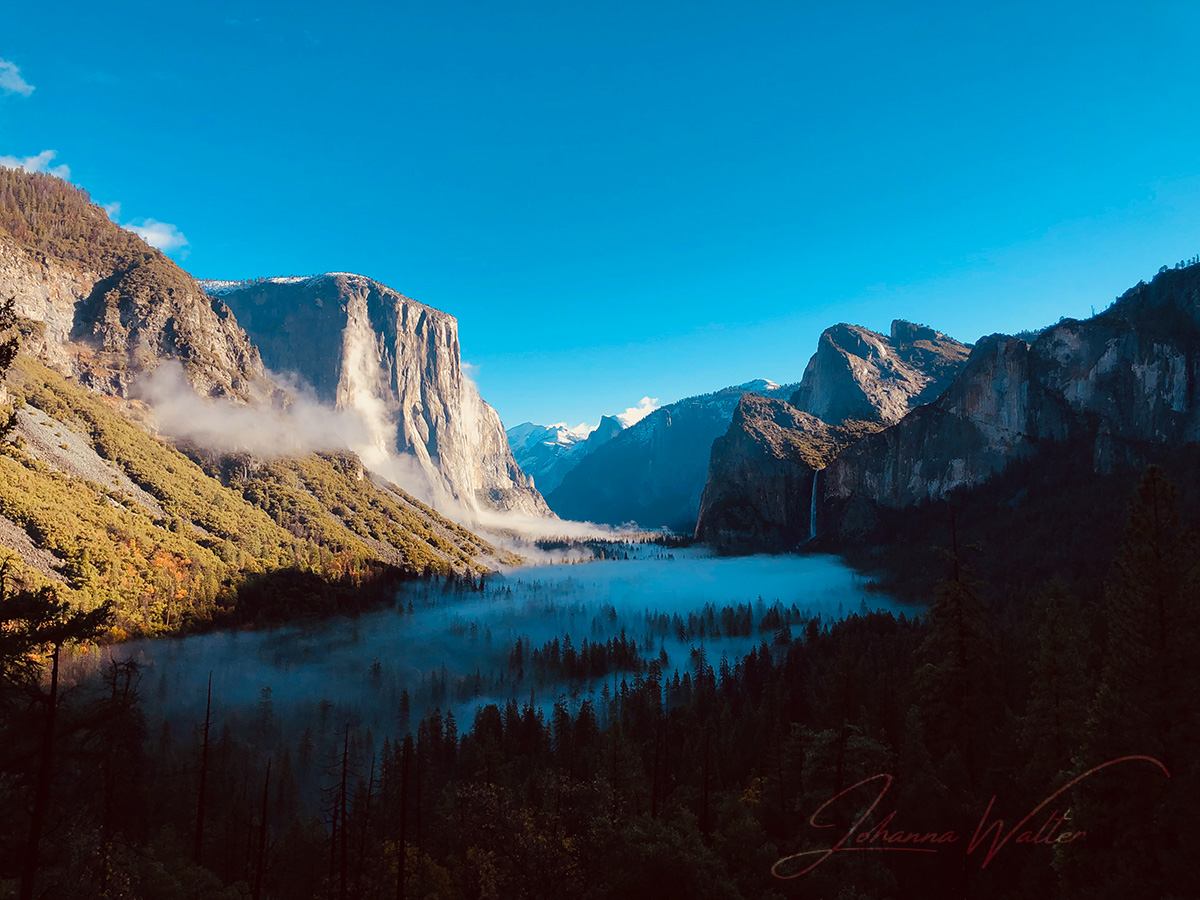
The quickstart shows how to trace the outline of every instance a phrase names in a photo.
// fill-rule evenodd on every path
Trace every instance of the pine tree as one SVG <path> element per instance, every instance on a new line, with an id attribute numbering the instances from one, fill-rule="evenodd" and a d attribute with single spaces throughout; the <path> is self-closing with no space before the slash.
<path id="1" fill-rule="evenodd" d="M 1029 782 L 1041 786 L 1063 781 L 1057 776 L 1072 769 L 1072 758 L 1081 751 L 1089 701 L 1089 686 L 1087 676 L 1087 633 L 1080 604 L 1069 592 L 1064 580 L 1057 578 L 1048 584 L 1033 601 L 1038 618 L 1036 655 L 1032 662 L 1032 685 L 1027 711 L 1022 723 L 1021 744 L 1027 756 L 1026 774 Z"/>
<path id="2" fill-rule="evenodd" d="M 933 755 L 941 760 L 943 780 L 955 786 L 967 802 L 980 784 L 991 754 L 993 730 L 1000 720 L 994 646 L 989 632 L 985 606 L 980 595 L 980 585 L 971 580 L 955 554 L 953 578 L 941 583 L 928 615 L 930 632 L 918 654 L 926 662 L 917 670 L 915 680 L 924 722 L 926 743 Z"/>
<path id="3" fill-rule="evenodd" d="M 7 564 L 0 570 L 0 680 L 19 686 L 42 706 L 41 738 L 37 752 L 37 769 L 26 849 L 23 860 L 19 894 L 21 900 L 31 900 L 34 894 L 43 830 L 49 809 L 55 770 L 54 754 L 59 703 L 59 667 L 61 650 L 69 644 L 94 639 L 106 629 L 112 617 L 112 603 L 108 602 L 91 611 L 72 610 L 65 601 L 59 599 L 54 587 L 46 587 L 36 591 L 9 591 Z M 50 676 L 48 689 L 43 692 L 38 682 L 42 667 L 41 653 L 49 656 Z"/>
<path id="4" fill-rule="evenodd" d="M 1124 541 L 1104 600 L 1104 620 L 1108 633 L 1104 662 L 1091 716 L 1080 771 L 1123 757 L 1139 756 L 1090 777 L 1081 786 L 1075 812 L 1080 827 L 1090 830 L 1088 843 L 1072 847 L 1061 865 L 1070 886 L 1087 888 L 1096 897 L 1200 896 L 1200 876 L 1189 860 L 1200 833 L 1195 813 L 1195 798 L 1200 795 L 1200 764 L 1195 753 L 1200 727 L 1194 704 L 1200 692 L 1200 657 L 1195 650 L 1200 633 L 1195 537 L 1180 527 L 1176 489 L 1156 466 L 1146 471 L 1131 505 Z"/>

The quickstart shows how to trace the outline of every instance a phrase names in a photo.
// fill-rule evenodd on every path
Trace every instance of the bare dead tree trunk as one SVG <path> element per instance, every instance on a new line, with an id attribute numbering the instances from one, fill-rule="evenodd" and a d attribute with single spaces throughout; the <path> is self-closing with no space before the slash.
<path id="1" fill-rule="evenodd" d="M 660 755 L 660 749 L 662 734 L 662 724 L 660 720 L 656 729 L 653 763 L 651 817 L 657 820 L 660 800 L 660 784 L 659 777 Z"/>
<path id="2" fill-rule="evenodd" d="M 402 754 L 400 797 L 400 826 L 397 871 L 396 896 L 397 900 L 405 900 L 406 852 L 407 800 L 408 778 L 410 761 L 413 746 L 411 736 L 406 736 L 404 740 Z"/>
<path id="3" fill-rule="evenodd" d="M 415 842 L 417 847 L 421 848 L 422 831 L 421 827 L 423 764 L 423 758 L 419 736 L 414 750 L 416 759 L 415 798 Z"/>
<path id="4" fill-rule="evenodd" d="M 336 795 L 333 802 L 330 844 L 328 887 L 328 895 L 332 899 L 335 885 L 338 837 L 339 803 Z"/>
<path id="5" fill-rule="evenodd" d="M 111 751 L 106 752 L 104 770 L 104 788 L 100 846 L 101 856 L 99 870 L 99 892 L 102 897 L 107 889 L 110 848 L 111 844 L 113 809 L 116 779 L 113 770 Z M 112 661 L 112 683 L 110 700 L 115 703 L 117 696 L 117 663 Z"/>
<path id="6" fill-rule="evenodd" d="M 259 837 L 257 849 L 255 877 L 253 887 L 253 900 L 260 900 L 264 868 L 267 837 L 267 825 L 271 761 L 269 757 L 264 781 L 263 796 L 259 829 Z"/>
<path id="7" fill-rule="evenodd" d="M 193 858 L 194 862 L 199 866 L 202 861 L 202 851 L 203 847 L 206 789 L 208 762 L 209 736 L 211 720 L 211 695 L 212 673 L 209 673 L 205 722 L 203 732 L 202 753 L 199 784 Z"/>
<path id="8" fill-rule="evenodd" d="M 48 806 L 52 771 L 52 758 L 57 708 L 60 645 L 56 643 L 53 648 L 50 693 L 47 703 L 46 718 L 43 730 L 41 756 L 36 783 L 29 837 L 22 872 L 19 896 L 21 900 L 32 900 L 34 892 L 34 882 L 37 872 L 41 835 Z"/>
<path id="9" fill-rule="evenodd" d="M 348 825 L 347 810 L 348 750 L 349 724 L 347 723 L 345 731 L 340 792 L 340 800 L 342 827 L 340 838 L 340 859 L 341 865 L 339 891 L 340 900 L 347 900 L 348 895 L 347 872 Z"/>
<path id="10" fill-rule="evenodd" d="M 367 850 L 370 808 L 374 784 L 373 780 L 375 764 L 375 758 L 373 755 L 369 776 L 363 816 L 361 838 L 355 880 L 355 896 L 361 898 L 362 892 L 362 882 Z"/>
<path id="11" fill-rule="evenodd" d="M 709 786 L 710 764 L 710 744 L 711 733 L 706 725 L 704 735 L 705 744 L 704 749 L 704 765 L 702 789 L 702 805 L 701 826 L 706 844 L 711 840 L 711 827 L 709 817 Z"/>

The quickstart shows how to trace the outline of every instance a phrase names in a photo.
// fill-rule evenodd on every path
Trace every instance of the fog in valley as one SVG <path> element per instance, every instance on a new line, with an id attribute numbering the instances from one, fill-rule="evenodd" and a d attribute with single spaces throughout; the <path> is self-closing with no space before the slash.
<path id="1" fill-rule="evenodd" d="M 612 544 L 611 557 L 575 564 L 525 567 L 485 578 L 441 578 L 406 584 L 392 606 L 351 619 L 337 618 L 256 631 L 226 631 L 180 638 L 135 641 L 98 649 L 75 660 L 80 678 L 97 673 L 115 660 L 136 660 L 151 732 L 165 730 L 184 743 L 192 742 L 203 719 L 210 672 L 214 728 L 257 743 L 261 754 L 291 753 L 297 759 L 297 780 L 317 782 L 321 758 L 339 753 L 346 725 L 353 731 L 365 767 L 385 738 L 400 739 L 434 709 L 465 732 L 482 706 L 493 702 L 503 711 L 510 702 L 549 717 L 556 701 L 574 714 L 589 701 L 601 725 L 607 721 L 611 702 L 638 679 L 687 680 L 708 666 L 718 673 L 758 646 L 772 647 L 784 628 L 799 638 L 814 618 L 821 623 L 871 609 L 918 613 L 869 590 L 865 581 L 831 555 L 716 557 L 701 548 L 671 549 L 651 544 Z"/>

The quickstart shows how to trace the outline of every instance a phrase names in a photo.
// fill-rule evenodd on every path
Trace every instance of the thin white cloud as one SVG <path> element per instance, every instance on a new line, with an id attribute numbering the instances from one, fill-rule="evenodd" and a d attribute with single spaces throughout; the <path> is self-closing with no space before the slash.
<path id="1" fill-rule="evenodd" d="M 165 253 L 170 253 L 190 247 L 189 241 L 176 225 L 168 223 L 160 222 L 152 218 L 146 218 L 141 220 L 135 220 L 122 226 L 137 234 L 147 243 Z"/>
<path id="2" fill-rule="evenodd" d="M 186 236 L 176 225 L 159 221 L 152 218 L 142 218 L 126 223 L 122 226 L 138 235 L 150 245 L 168 254 L 180 251 L 182 257 L 186 258 L 190 244 Z M 35 156 L 26 157 L 0 156 L 0 167 L 45 173 L 70 181 L 70 168 L 66 164 L 52 165 L 58 153 L 53 150 L 46 150 Z M 120 224 L 121 202 L 114 201 L 101 206 L 113 222 Z"/>
<path id="3" fill-rule="evenodd" d="M 51 162 L 56 158 L 56 151 L 46 150 L 35 156 L 20 158 L 13 156 L 0 156 L 0 167 L 19 169 L 29 172 L 43 172 L 66 180 L 70 180 L 70 171 L 67 165 L 52 166 Z"/>
<path id="4" fill-rule="evenodd" d="M 10 61 L 0 58 L 0 89 L 6 94 L 19 94 L 27 98 L 35 90 L 34 86 L 29 84 L 21 75 L 18 66 Z"/>
<path id="5" fill-rule="evenodd" d="M 643 397 L 636 406 L 628 408 L 624 411 L 613 415 L 621 424 L 623 428 L 629 428 L 659 408 L 658 398 Z M 560 429 L 581 440 L 585 439 L 599 427 L 599 423 L 582 422 L 577 425 L 573 426 L 561 421 L 545 427 Z"/>
<path id="6" fill-rule="evenodd" d="M 659 408 L 658 398 L 643 397 L 635 407 L 628 408 L 623 413 L 617 414 L 616 418 L 627 428 L 635 424 Z"/>

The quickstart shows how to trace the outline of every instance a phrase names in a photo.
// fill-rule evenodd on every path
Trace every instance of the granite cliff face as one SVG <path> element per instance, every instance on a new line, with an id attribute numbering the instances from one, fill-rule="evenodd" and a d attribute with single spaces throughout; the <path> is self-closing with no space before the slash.
<path id="1" fill-rule="evenodd" d="M 417 464 L 405 473 L 385 473 L 401 484 L 407 483 L 439 502 L 450 499 L 470 510 L 512 511 L 535 516 L 552 515 L 538 491 L 529 482 L 514 459 L 499 418 L 462 371 L 457 322 L 453 316 L 424 305 L 362 275 L 333 273 L 309 278 L 279 278 L 247 283 L 206 282 L 207 289 L 230 305 L 258 345 L 267 368 L 280 373 L 294 373 L 312 386 L 320 400 L 359 412 L 369 427 L 371 444 L 362 454 L 368 466 L 381 465 L 396 454 Z"/>
<path id="2" fill-rule="evenodd" d="M 179 359 L 197 391 L 211 395 L 249 395 L 264 376 L 259 354 L 223 302 L 207 296 L 186 272 L 135 235 L 118 227 L 83 191 L 53 176 L 0 168 L 0 294 L 14 298 L 18 314 L 44 324 L 44 331 L 26 346 L 55 368 L 102 393 L 125 396 L 138 375 L 154 368 L 164 359 Z"/>
<path id="3" fill-rule="evenodd" d="M 859 326 L 837 324 L 823 332 L 800 385 L 787 403 L 780 400 L 762 403 L 748 395 L 738 407 L 727 433 L 713 443 L 706 483 L 696 522 L 696 538 L 727 550 L 789 550 L 816 533 L 821 472 L 845 446 L 898 420 L 949 385 L 967 357 L 968 347 L 928 327 L 895 320 L 888 337 Z"/>
<path id="4" fill-rule="evenodd" d="M 896 425 L 847 449 L 830 466 L 821 492 L 835 505 L 868 503 L 898 508 L 942 496 L 957 488 L 977 485 L 1018 457 L 1035 455 L 1044 443 L 1073 440 L 1089 448 L 1093 469 L 1102 473 L 1123 465 L 1140 465 L 1153 456 L 1155 446 L 1200 441 L 1200 411 L 1195 390 L 1200 370 L 1200 266 L 1163 271 L 1149 284 L 1138 284 L 1102 314 L 1084 321 L 1065 320 L 1043 331 L 1031 342 L 999 335 L 980 340 L 962 373 L 937 401 L 915 411 Z"/>
<path id="5" fill-rule="evenodd" d="M 815 535 L 817 524 L 817 489 L 820 473 L 841 448 L 868 429 L 882 426 L 852 424 L 833 427 L 784 401 L 746 394 L 739 401 L 728 431 L 713 442 L 706 486 L 702 497 L 695 538 L 727 550 L 787 551 Z"/>
<path id="6" fill-rule="evenodd" d="M 270 399 L 282 408 L 295 399 L 266 376 L 258 351 L 226 305 L 158 251 L 110 221 L 83 191 L 58 178 L 0 168 L 0 299 L 13 298 L 22 333 L 21 352 L 0 381 L 0 402 L 18 405 L 0 473 L 0 544 L 21 559 L 14 577 L 23 583 L 58 582 L 67 599 L 116 601 L 120 629 L 158 633 L 179 627 L 182 618 L 205 622 L 214 615 L 216 592 L 243 583 L 251 606 L 266 598 L 275 614 L 290 615 L 290 605 L 329 596 L 304 579 L 340 579 L 351 573 L 363 583 L 397 574 L 479 572 L 519 562 L 382 479 L 367 478 L 360 458 L 343 451 L 259 457 L 158 437 L 144 405 L 115 400 L 135 392 L 145 400 L 153 383 L 174 391 L 173 375 L 139 384 L 140 376 L 176 359 L 188 377 L 172 400 L 196 392 L 233 401 L 186 406 L 217 419 L 236 410 L 242 425 L 277 410 L 243 402 Z M 470 451 L 485 461 L 476 468 L 502 504 L 505 441 L 496 414 L 464 387 L 457 415 L 470 417 Z M 378 348 L 353 341 L 363 372 Z M 349 377 L 333 385 L 332 399 L 367 382 Z M 250 582 L 265 578 L 274 585 L 253 597 Z M 330 352 L 323 331 L 315 329 L 319 353 Z M 302 560 L 301 588 L 287 585 Z M 86 546 L 83 567 L 70 551 Z M 322 414 L 320 422 L 346 421 Z"/>
<path id="7" fill-rule="evenodd" d="M 791 405 L 833 425 L 852 420 L 891 423 L 898 421 L 912 409 L 937 397 L 951 382 L 967 358 L 969 347 L 926 326 L 895 319 L 889 337 L 859 326 L 839 324 L 826 329 L 819 338 L 817 350 L 809 361 L 799 387 L 789 400 Z"/>

